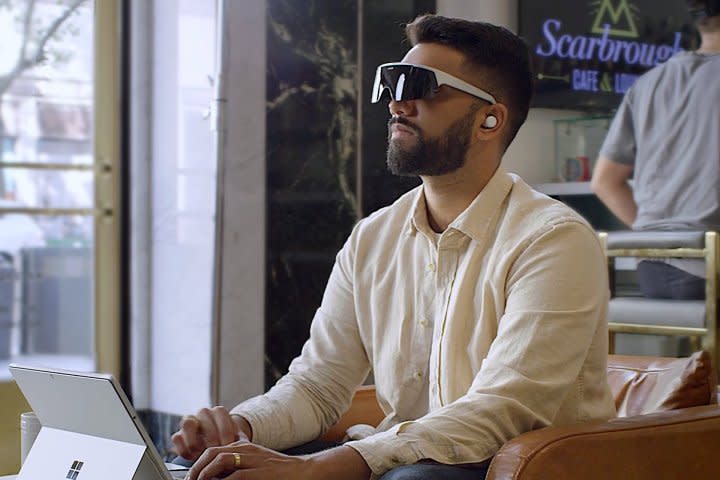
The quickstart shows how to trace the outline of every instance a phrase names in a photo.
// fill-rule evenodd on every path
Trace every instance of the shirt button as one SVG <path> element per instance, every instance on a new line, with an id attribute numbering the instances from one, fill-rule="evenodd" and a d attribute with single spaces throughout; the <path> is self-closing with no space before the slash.
<path id="1" fill-rule="evenodd" d="M 420 325 L 424 327 L 428 327 L 430 324 L 430 322 L 426 319 L 424 318 L 419 321 Z"/>
<path id="2" fill-rule="evenodd" d="M 429 263 L 427 266 L 427 270 L 431 272 L 435 272 L 436 271 L 436 267 L 434 263 Z"/>
<path id="3" fill-rule="evenodd" d="M 420 371 L 416 371 L 414 374 L 414 378 L 417 380 L 421 380 L 423 377 L 423 373 Z"/>

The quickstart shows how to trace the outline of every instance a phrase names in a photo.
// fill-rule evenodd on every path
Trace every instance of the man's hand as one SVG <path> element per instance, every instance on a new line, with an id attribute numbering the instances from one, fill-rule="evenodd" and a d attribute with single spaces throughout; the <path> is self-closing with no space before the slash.
<path id="1" fill-rule="evenodd" d="M 257 480 L 267 478 L 291 478 L 299 480 L 303 479 L 302 473 L 305 458 L 285 455 L 255 444 L 244 442 L 238 442 L 231 445 L 208 448 L 193 465 L 185 480 L 208 480 L 216 478 L 241 478 L 251 480 Z"/>
<path id="2" fill-rule="evenodd" d="M 243 418 L 237 415 L 230 415 L 226 408 L 221 406 L 210 408 L 203 408 L 195 415 L 184 416 L 180 424 L 180 430 L 171 437 L 177 453 L 182 457 L 189 460 L 196 460 L 207 448 L 226 445 L 236 442 L 250 442 L 252 438 L 252 432 L 249 423 Z"/>
<path id="3" fill-rule="evenodd" d="M 230 480 L 274 480 L 286 478 L 296 480 L 367 480 L 370 476 L 370 469 L 360 455 L 351 447 L 338 447 L 315 454 L 304 456 L 290 456 L 247 442 L 238 442 L 231 445 L 208 448 L 195 463 L 188 473 L 186 480 L 210 480 L 216 478 L 224 478 Z"/>

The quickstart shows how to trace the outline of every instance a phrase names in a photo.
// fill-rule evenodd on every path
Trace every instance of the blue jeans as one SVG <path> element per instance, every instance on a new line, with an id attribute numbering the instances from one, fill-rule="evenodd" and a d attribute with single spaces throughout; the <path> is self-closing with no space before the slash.
<path id="1" fill-rule="evenodd" d="M 484 480 L 489 466 L 489 461 L 484 466 L 472 469 L 449 465 L 427 464 L 415 464 L 398 467 L 387 472 L 379 480 Z M 341 445 L 337 443 L 314 441 L 282 452 L 289 455 L 301 455 L 315 453 L 326 449 L 335 447 Z M 191 466 L 192 462 L 186 460 L 178 456 L 173 462 L 187 466 Z"/>

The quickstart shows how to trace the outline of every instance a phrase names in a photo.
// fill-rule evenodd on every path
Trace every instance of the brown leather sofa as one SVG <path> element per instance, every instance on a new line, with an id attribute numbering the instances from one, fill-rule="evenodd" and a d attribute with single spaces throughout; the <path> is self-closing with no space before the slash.
<path id="1" fill-rule="evenodd" d="M 720 478 L 720 407 L 717 403 L 717 377 L 710 364 L 710 355 L 706 352 L 697 352 L 690 357 L 682 359 L 610 355 L 608 362 L 608 380 L 616 402 L 618 418 L 608 421 L 558 427 L 548 427 L 523 434 L 506 443 L 492 460 L 486 480 L 584 479 L 622 479 L 643 480 Z M 357 391 L 350 410 L 322 438 L 339 441 L 349 426 L 361 423 L 377 425 L 384 415 L 377 404 L 373 387 L 363 387 Z"/>

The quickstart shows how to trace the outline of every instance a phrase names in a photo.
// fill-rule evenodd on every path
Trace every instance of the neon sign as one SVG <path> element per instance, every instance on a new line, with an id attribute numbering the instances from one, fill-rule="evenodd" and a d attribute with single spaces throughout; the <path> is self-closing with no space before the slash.
<path id="1" fill-rule="evenodd" d="M 621 60 L 628 65 L 640 65 L 650 68 L 663 62 L 682 49 L 680 43 L 682 38 L 680 32 L 675 32 L 673 45 L 663 44 L 659 45 L 630 40 L 616 40 L 609 38 L 610 24 L 604 24 L 601 37 L 580 35 L 560 34 L 562 22 L 556 19 L 547 19 L 543 25 L 543 35 L 545 42 L 536 46 L 535 53 L 541 57 L 556 57 L 564 59 L 609 62 L 617 63 Z M 616 73 L 612 79 L 597 70 L 572 69 L 572 89 L 578 91 L 610 91 L 621 94 L 627 91 L 639 75 Z"/>
<path id="2" fill-rule="evenodd" d="M 634 41 L 609 39 L 610 25 L 604 24 L 602 37 L 577 35 L 573 36 L 568 34 L 556 35 L 562 26 L 562 21 L 555 19 L 547 19 L 543 25 L 543 33 L 546 43 L 537 45 L 535 52 L 538 56 L 547 57 L 554 56 L 576 60 L 591 60 L 596 59 L 602 62 L 617 62 L 622 59 L 627 65 L 633 65 L 640 64 L 647 67 L 652 67 L 663 62 L 682 49 L 680 43 L 682 38 L 680 32 L 675 32 L 673 45 L 659 45 Z"/>
<path id="3" fill-rule="evenodd" d="M 691 21 L 684 4 L 675 0 L 556 0 L 540 3 L 535 0 L 520 0 L 520 33 L 528 42 L 536 75 L 534 106 L 569 108 L 586 107 L 608 110 L 619 103 L 621 97 L 644 72 L 666 61 L 677 53 L 691 46 L 693 41 Z"/>

